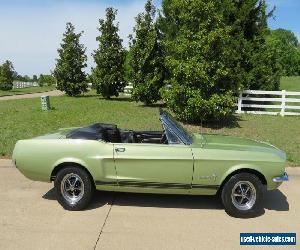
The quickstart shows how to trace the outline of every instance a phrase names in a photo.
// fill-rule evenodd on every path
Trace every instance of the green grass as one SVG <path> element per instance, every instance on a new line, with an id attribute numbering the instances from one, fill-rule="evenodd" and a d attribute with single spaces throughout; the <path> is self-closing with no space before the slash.
<path id="1" fill-rule="evenodd" d="M 30 138 L 39 135 L 54 131 L 62 127 L 82 126 L 97 122 L 105 122 L 116 123 L 122 128 L 153 130 L 161 129 L 158 107 L 144 107 L 143 105 L 132 102 L 125 98 L 121 98 L 109 100 L 102 99 L 96 96 L 91 95 L 89 96 L 74 98 L 64 96 L 60 97 L 51 97 L 51 104 L 53 110 L 44 112 L 40 110 L 40 98 L 30 99 L 0 101 L 0 156 L 10 156 L 12 152 L 15 142 L 20 139 Z M 290 162 L 300 166 L 300 117 L 261 116 L 253 115 L 239 115 L 235 124 L 226 127 L 219 124 L 204 126 L 203 132 L 234 135 L 267 141 L 286 151 Z M 198 132 L 201 130 L 199 126 L 186 125 L 189 131 Z"/>
<path id="2" fill-rule="evenodd" d="M 294 76 L 290 77 L 282 77 L 281 80 L 281 84 L 280 88 L 283 90 L 291 91 L 295 91 L 300 92 L 300 76 Z"/>
<path id="3" fill-rule="evenodd" d="M 56 88 L 52 86 L 44 86 L 42 87 L 31 87 L 19 89 L 12 89 L 14 90 L 6 91 L 0 90 L 0 97 L 3 96 L 19 95 L 31 93 L 43 92 L 53 90 Z"/>

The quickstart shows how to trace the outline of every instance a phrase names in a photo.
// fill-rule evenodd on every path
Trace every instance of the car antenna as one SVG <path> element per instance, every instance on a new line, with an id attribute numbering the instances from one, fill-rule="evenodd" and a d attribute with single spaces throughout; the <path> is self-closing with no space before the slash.
<path id="1" fill-rule="evenodd" d="M 202 137 L 203 135 L 203 126 L 202 128 L 203 121 L 201 117 L 201 122 L 200 133 Z"/>
<path id="2" fill-rule="evenodd" d="M 201 147 L 205 146 L 204 145 L 203 138 L 204 140 L 203 131 L 203 121 L 201 117 L 201 123 L 200 132 L 202 140 L 201 141 Z"/>

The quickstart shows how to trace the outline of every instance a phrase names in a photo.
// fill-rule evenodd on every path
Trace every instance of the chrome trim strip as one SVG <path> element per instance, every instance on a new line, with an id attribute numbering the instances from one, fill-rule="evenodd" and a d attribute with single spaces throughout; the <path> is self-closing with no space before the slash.
<path id="1" fill-rule="evenodd" d="M 285 172 L 283 176 L 278 177 L 274 177 L 273 180 L 273 182 L 280 182 L 289 181 L 289 178 L 287 173 Z"/>
<path id="2" fill-rule="evenodd" d="M 170 183 L 151 182 L 147 182 L 141 181 L 142 182 L 136 181 L 124 181 L 120 180 L 118 181 L 119 185 L 115 182 L 101 181 L 95 181 L 95 184 L 98 185 L 119 186 L 122 187 L 124 186 L 129 187 L 151 188 L 159 188 L 164 189 L 162 188 L 172 189 L 170 188 L 177 189 L 192 189 L 196 188 L 211 189 L 217 189 L 221 186 L 217 185 L 212 185 L 196 184 L 192 184 Z"/>

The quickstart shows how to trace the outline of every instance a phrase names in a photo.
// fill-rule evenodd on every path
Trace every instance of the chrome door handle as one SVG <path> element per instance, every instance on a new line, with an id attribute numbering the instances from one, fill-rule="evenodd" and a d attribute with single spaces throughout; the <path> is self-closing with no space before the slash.
<path id="1" fill-rule="evenodd" d="M 125 152 L 125 148 L 115 148 L 115 151 L 118 152 Z"/>

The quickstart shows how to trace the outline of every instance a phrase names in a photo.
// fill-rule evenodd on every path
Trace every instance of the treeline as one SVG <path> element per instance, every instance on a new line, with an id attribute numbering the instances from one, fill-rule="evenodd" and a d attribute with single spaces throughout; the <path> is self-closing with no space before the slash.
<path id="1" fill-rule="evenodd" d="M 50 74 L 40 74 L 39 76 L 35 75 L 34 75 L 31 77 L 27 75 L 22 76 L 24 75 L 15 74 L 14 79 L 15 81 L 28 82 L 34 82 L 39 84 L 39 86 L 41 86 L 48 85 L 46 86 L 54 85 L 56 84 L 56 80 L 54 76 Z"/>
<path id="2" fill-rule="evenodd" d="M 283 76 L 300 76 L 300 45 L 298 40 L 294 33 L 290 31 L 282 29 L 277 29 L 275 30 L 270 30 L 267 34 L 266 39 L 267 43 L 277 51 L 278 55 L 278 61 L 280 65 L 282 71 L 281 72 Z"/>
<path id="3" fill-rule="evenodd" d="M 28 82 L 37 82 L 40 86 L 49 85 L 53 85 L 57 82 L 53 75 L 41 74 L 38 78 L 37 75 L 33 75 L 32 79 L 30 76 L 26 75 L 23 76 L 17 73 L 15 70 L 12 62 L 8 60 L 7 60 L 1 65 L 0 66 L 0 90 L 8 91 L 12 89 L 13 89 L 13 82 L 15 81 Z"/>

